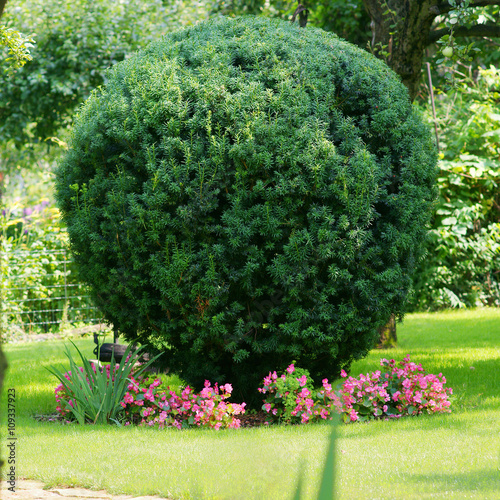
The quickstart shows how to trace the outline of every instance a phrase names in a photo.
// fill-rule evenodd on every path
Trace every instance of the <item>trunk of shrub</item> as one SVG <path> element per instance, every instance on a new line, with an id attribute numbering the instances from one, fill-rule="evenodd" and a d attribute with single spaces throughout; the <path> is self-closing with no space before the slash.
<path id="1" fill-rule="evenodd" d="M 390 319 L 388 323 L 379 329 L 379 339 L 377 349 L 388 349 L 397 347 L 397 343 L 396 324 L 395 315 L 393 314 Z"/>

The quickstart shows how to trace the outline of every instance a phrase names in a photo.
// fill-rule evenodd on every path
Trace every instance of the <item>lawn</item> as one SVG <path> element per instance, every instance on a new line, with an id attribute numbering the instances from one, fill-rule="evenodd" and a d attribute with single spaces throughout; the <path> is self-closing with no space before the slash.
<path id="1" fill-rule="evenodd" d="M 178 431 L 89 425 L 81 426 L 35 421 L 32 414 L 53 412 L 55 405 L 53 391 L 57 381 L 44 367 L 65 362 L 63 340 L 40 343 L 4 345 L 10 365 L 4 388 L 16 388 L 17 398 L 18 476 L 26 478 L 38 479 L 50 485 L 73 485 L 127 494 L 155 494 L 176 499 L 292 499 L 301 462 L 306 473 L 305 498 L 315 499 L 330 430 L 330 425 L 280 426 L 219 431 L 199 429 Z M 354 364 L 351 375 L 376 370 L 382 357 L 401 359 L 408 354 L 429 373 L 443 373 L 456 395 L 451 414 L 413 417 L 396 421 L 383 421 L 339 426 L 337 444 L 337 496 L 342 499 L 400 499 L 443 498 L 500 499 L 500 309 L 479 310 L 408 315 L 398 329 L 399 348 L 389 351 L 372 351 L 367 358 Z M 93 339 L 78 339 L 75 343 L 91 357 Z M 1 406 L 3 416 L 7 405 L 4 390 Z M 3 433 L 7 426 L 3 420 L 1 427 Z M 4 438 L 2 456 L 6 453 Z"/>

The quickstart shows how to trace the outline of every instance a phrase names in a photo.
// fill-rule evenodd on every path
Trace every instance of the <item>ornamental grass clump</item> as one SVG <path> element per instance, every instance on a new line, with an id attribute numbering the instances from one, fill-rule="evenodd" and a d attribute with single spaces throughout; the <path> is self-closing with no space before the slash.
<path id="1" fill-rule="evenodd" d="M 72 343 L 77 351 L 83 366 L 77 366 L 69 349 L 66 345 L 66 355 L 70 364 L 70 371 L 63 372 L 55 366 L 46 369 L 58 378 L 60 383 L 55 390 L 55 394 L 57 405 L 56 409 L 62 417 L 72 420 L 77 420 L 79 424 L 90 423 L 95 424 L 117 422 L 118 416 L 122 409 L 121 403 L 127 389 L 129 377 L 134 373 L 138 378 L 154 362 L 155 358 L 137 367 L 140 357 L 140 349 L 134 350 L 133 346 L 128 346 L 120 363 L 116 365 L 113 354 L 111 364 L 103 367 L 86 359 L 73 342 Z"/>
<path id="2" fill-rule="evenodd" d="M 292 358 L 315 378 L 334 377 L 372 349 L 379 329 L 392 315 L 403 316 L 416 262 L 420 258 L 435 192 L 436 153 L 429 132 L 411 106 L 406 89 L 385 63 L 328 32 L 264 18 L 215 19 L 166 35 L 142 51 L 111 68 L 105 82 L 79 110 L 68 151 L 57 172 L 57 198 L 70 235 L 72 253 L 101 313 L 129 340 L 145 345 L 152 352 L 163 351 L 165 364 L 198 391 L 206 378 L 220 385 L 231 381 L 238 399 L 258 405 L 258 387 L 263 373 L 285 369 Z"/>

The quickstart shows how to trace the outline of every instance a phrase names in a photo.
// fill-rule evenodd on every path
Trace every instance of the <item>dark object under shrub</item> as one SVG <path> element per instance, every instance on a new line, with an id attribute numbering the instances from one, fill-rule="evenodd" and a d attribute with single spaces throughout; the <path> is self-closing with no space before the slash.
<path id="1" fill-rule="evenodd" d="M 70 234 L 72 249 L 82 276 L 91 286 L 93 297 L 107 319 L 129 339 L 167 352 L 164 363 L 197 387 L 206 379 L 234 383 L 236 397 L 250 399 L 264 374 L 295 361 L 316 377 L 334 377 L 354 360 L 363 357 L 374 344 L 378 329 L 393 313 L 402 316 L 416 259 L 420 256 L 435 190 L 434 185 L 436 157 L 429 133 L 412 110 L 406 90 L 384 63 L 332 34 L 276 20 L 247 18 L 213 20 L 166 36 L 109 71 L 107 84 L 88 99 L 76 120 L 71 146 L 57 174 L 57 196 Z"/>

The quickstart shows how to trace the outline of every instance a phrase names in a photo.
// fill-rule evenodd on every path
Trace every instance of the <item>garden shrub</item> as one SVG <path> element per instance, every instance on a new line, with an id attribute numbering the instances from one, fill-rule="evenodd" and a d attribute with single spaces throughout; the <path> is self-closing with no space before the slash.
<path id="1" fill-rule="evenodd" d="M 140 53 L 111 68 L 105 85 L 96 90 L 79 111 L 69 148 L 57 174 L 57 196 L 81 275 L 92 288 L 94 300 L 105 316 L 128 339 L 165 352 L 164 362 L 190 384 L 200 389 L 207 378 L 220 384 L 231 381 L 238 399 L 254 404 L 261 373 L 287 366 L 293 358 L 314 377 L 337 375 L 373 347 L 378 329 L 392 314 L 403 315 L 411 282 L 411 274 L 420 255 L 434 195 L 436 155 L 427 128 L 412 109 L 406 89 L 386 65 L 369 54 L 320 29 L 301 29 L 284 21 L 247 17 L 212 20 L 165 36 Z"/>

